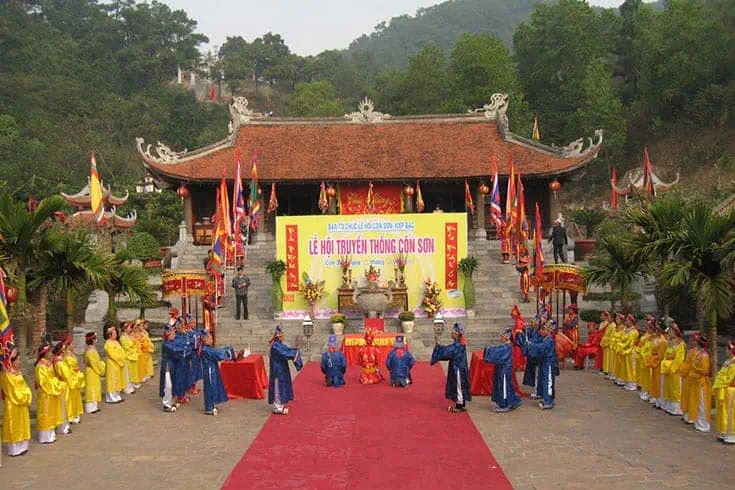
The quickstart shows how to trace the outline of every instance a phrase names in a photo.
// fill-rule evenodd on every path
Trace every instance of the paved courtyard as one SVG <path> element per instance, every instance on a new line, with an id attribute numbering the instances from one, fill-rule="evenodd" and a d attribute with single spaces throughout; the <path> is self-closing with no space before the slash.
<path id="1" fill-rule="evenodd" d="M 722 446 L 713 435 L 698 434 L 678 420 L 646 405 L 634 395 L 617 388 L 594 373 L 565 370 L 559 379 L 557 405 L 554 410 L 541 412 L 528 398 L 520 409 L 510 414 L 494 414 L 489 409 L 489 397 L 476 397 L 471 405 L 470 414 L 489 447 L 515 487 L 519 489 L 550 489 L 557 488 L 632 489 L 680 488 L 703 489 L 735 488 L 735 475 L 726 466 L 735 453 L 735 447 Z M 232 401 L 222 406 L 218 417 L 204 416 L 201 396 L 175 414 L 162 413 L 157 395 L 157 380 L 152 380 L 122 405 L 104 406 L 101 413 L 83 418 L 82 424 L 73 427 L 73 434 L 60 438 L 56 444 L 44 446 L 33 443 L 28 455 L 18 458 L 3 457 L 0 479 L 2 488 L 53 488 L 57 490 L 86 488 L 183 489 L 216 489 L 220 486 L 256 436 L 270 413 L 264 400 Z M 440 452 L 452 448 L 435 448 Z"/>

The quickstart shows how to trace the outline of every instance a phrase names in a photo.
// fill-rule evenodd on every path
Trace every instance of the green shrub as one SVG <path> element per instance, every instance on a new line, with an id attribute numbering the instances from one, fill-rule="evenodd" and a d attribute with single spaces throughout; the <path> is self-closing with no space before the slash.
<path id="1" fill-rule="evenodd" d="M 404 321 L 414 321 L 415 319 L 415 314 L 411 311 L 403 311 L 399 313 L 399 320 L 403 322 Z"/>
<path id="2" fill-rule="evenodd" d="M 599 208 L 589 208 L 583 207 L 581 208 L 573 208 L 568 210 L 568 214 L 571 220 L 580 227 L 584 227 L 585 231 L 585 238 L 590 239 L 594 236 L 595 228 L 599 225 L 608 217 L 609 212 Z"/>
<path id="3" fill-rule="evenodd" d="M 155 237 L 148 233 L 144 232 L 137 232 L 131 236 L 127 243 L 127 249 L 128 253 L 131 258 L 143 261 L 160 258 L 160 246 Z"/>
<path id="4" fill-rule="evenodd" d="M 344 314 L 340 313 L 336 313 L 331 316 L 331 322 L 334 323 L 345 323 L 346 321 L 346 317 Z"/>
<path id="5" fill-rule="evenodd" d="M 471 277 L 479 265 L 477 257 L 472 256 L 468 256 L 468 257 L 461 259 L 458 264 L 458 271 L 466 277 Z"/>

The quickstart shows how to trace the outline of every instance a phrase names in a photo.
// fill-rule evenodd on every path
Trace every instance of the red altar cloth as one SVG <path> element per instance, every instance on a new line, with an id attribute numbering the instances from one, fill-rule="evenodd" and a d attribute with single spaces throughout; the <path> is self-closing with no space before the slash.
<path id="1" fill-rule="evenodd" d="M 385 321 L 381 318 L 374 318 L 376 319 L 364 318 L 364 325 L 365 329 L 372 328 L 384 332 L 385 330 Z"/>
<path id="2" fill-rule="evenodd" d="M 236 361 L 225 361 L 221 363 L 220 367 L 223 383 L 229 399 L 263 399 L 264 395 L 263 390 L 268 388 L 268 378 L 264 363 L 263 355 L 257 354 L 253 354 L 243 359 Z"/>
<path id="3" fill-rule="evenodd" d="M 472 353 L 470 365 L 470 391 L 472 395 L 483 396 L 488 396 L 492 394 L 494 367 L 495 365 L 491 363 L 485 363 L 483 359 L 483 351 L 476 351 Z M 513 388 L 518 396 L 527 396 L 525 393 L 521 392 L 514 371 L 513 376 Z"/>
<path id="4" fill-rule="evenodd" d="M 348 366 L 359 366 L 359 362 L 358 357 L 360 348 L 366 345 L 363 334 L 347 334 L 343 336 L 342 351 L 344 353 Z M 392 349 L 395 341 L 395 337 L 404 334 L 393 332 L 385 332 L 374 338 L 373 345 L 379 348 L 379 353 L 378 366 L 385 375 L 385 360 Z M 404 337 L 404 344 L 407 351 L 409 348 L 408 339 Z"/>

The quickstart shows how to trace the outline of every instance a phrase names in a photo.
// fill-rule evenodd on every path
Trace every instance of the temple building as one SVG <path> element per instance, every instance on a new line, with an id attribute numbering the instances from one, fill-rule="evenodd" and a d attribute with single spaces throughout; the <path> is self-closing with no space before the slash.
<path id="1" fill-rule="evenodd" d="M 245 98 L 235 97 L 230 109 L 232 118 L 228 138 L 195 151 L 175 151 L 160 142 L 154 147 L 137 137 L 137 147 L 147 171 L 162 188 L 183 189 L 186 227 L 196 237 L 198 228 L 208 226 L 214 212 L 216 187 L 224 175 L 231 190 L 237 156 L 241 154 L 244 185 L 250 180 L 251 160 L 256 157 L 263 210 L 269 206 L 271 186 L 275 182 L 278 203 L 277 212 L 267 216 L 258 233 L 272 233 L 275 214 L 292 216 L 328 213 L 351 214 L 367 212 L 364 201 L 370 186 L 374 193 L 373 213 L 416 212 L 416 184 L 420 185 L 425 211 L 465 211 L 465 180 L 469 183 L 476 210 L 471 221 L 472 234 L 483 238 L 490 227 L 487 192 L 490 185 L 493 158 L 497 158 L 502 200 L 511 161 L 522 177 L 526 193 L 526 209 L 532 210 L 536 201 L 541 205 L 543 225 L 548 226 L 556 210 L 550 186 L 556 189 L 561 181 L 580 176 L 585 166 L 598 156 L 602 143 L 602 130 L 595 131 L 594 138 L 581 138 L 564 147 L 553 147 L 513 134 L 506 114 L 510 101 L 506 94 L 495 94 L 488 105 L 465 114 L 455 114 L 393 117 L 376 111 L 370 99 L 363 100 L 357 111 L 342 118 L 279 118 L 252 112 Z M 329 210 L 319 208 L 320 185 L 324 181 L 328 187 Z"/>
<path id="2" fill-rule="evenodd" d="M 135 211 L 130 215 L 126 217 L 117 215 L 116 208 L 126 203 L 129 196 L 127 192 L 124 197 L 119 197 L 112 194 L 110 188 L 102 185 L 103 193 L 103 202 L 105 209 L 105 226 L 120 230 L 132 228 L 136 224 L 137 218 Z M 91 207 L 90 185 L 88 184 L 81 190 L 75 194 L 60 193 L 61 197 L 70 205 L 78 210 L 71 216 L 68 219 L 72 222 L 94 223 L 95 219 Z"/>

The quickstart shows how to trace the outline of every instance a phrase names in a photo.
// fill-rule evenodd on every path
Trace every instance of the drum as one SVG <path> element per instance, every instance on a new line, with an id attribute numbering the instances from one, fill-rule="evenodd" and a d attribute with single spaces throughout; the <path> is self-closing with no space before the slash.
<path id="1" fill-rule="evenodd" d="M 558 361 L 561 362 L 568 357 L 574 349 L 574 344 L 564 333 L 558 332 L 555 336 L 555 347 Z"/>

